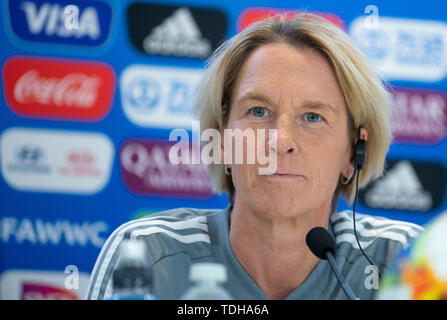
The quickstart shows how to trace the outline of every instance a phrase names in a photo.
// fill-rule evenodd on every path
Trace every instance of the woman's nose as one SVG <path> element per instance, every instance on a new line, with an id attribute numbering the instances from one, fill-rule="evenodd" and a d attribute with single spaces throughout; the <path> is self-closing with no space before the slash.
<path id="1" fill-rule="evenodd" d="M 279 154 L 285 154 L 289 153 L 291 154 L 297 151 L 297 147 L 294 135 L 294 122 L 293 118 L 288 115 L 283 115 L 278 118 L 277 124 L 276 145 L 275 151 Z"/>

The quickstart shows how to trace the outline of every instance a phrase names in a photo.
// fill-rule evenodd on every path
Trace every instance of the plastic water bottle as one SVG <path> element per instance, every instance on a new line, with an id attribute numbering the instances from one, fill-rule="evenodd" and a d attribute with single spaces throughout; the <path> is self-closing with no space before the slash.
<path id="1" fill-rule="evenodd" d="M 151 269 L 148 263 L 146 245 L 143 240 L 129 239 L 124 239 L 119 248 L 120 253 L 116 268 L 113 273 L 113 292 L 111 300 L 154 300 L 156 299 L 151 293 L 152 274 Z"/>
<path id="2" fill-rule="evenodd" d="M 189 279 L 195 284 L 187 290 L 181 298 L 183 300 L 231 300 L 233 299 L 226 289 L 222 286 L 227 280 L 227 274 L 226 269 L 223 265 L 215 263 L 196 263 L 191 265 L 189 275 Z"/>

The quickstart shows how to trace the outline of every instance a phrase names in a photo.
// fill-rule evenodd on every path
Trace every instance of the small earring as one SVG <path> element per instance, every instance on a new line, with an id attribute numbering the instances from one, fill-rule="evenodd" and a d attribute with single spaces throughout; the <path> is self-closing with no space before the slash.
<path id="1" fill-rule="evenodd" d="M 347 185 L 351 184 L 352 181 L 352 177 L 354 176 L 352 176 L 348 178 L 347 178 L 342 175 L 340 181 L 343 185 Z"/>
<path id="2" fill-rule="evenodd" d="M 226 175 L 230 176 L 231 174 L 231 168 L 229 168 L 226 166 L 224 166 L 224 171 Z"/>

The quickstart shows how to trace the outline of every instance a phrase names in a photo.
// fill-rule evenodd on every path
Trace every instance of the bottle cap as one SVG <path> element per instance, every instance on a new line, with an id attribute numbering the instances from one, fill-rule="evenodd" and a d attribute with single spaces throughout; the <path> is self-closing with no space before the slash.
<path id="1" fill-rule="evenodd" d="M 192 264 L 190 270 L 189 275 L 189 279 L 194 282 L 203 281 L 214 281 L 223 283 L 227 281 L 227 271 L 225 267 L 221 264 L 204 262 L 205 263 L 196 263 Z"/>
<path id="2" fill-rule="evenodd" d="M 141 267 L 145 266 L 147 262 L 146 259 L 146 245 L 143 240 L 131 239 L 124 239 L 120 245 L 120 254 L 119 263 L 128 266 L 137 266 Z"/>

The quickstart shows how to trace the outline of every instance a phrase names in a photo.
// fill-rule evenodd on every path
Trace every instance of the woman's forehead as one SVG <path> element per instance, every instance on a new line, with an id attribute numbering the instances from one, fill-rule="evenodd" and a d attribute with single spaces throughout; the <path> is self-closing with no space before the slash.
<path id="1" fill-rule="evenodd" d="M 282 98 L 288 99 L 293 98 L 318 100 L 330 104 L 339 104 L 344 105 L 344 100 L 336 77 L 329 63 L 326 58 L 314 49 L 306 48 L 296 48 L 284 43 L 272 43 L 274 44 L 263 45 L 255 50 L 246 60 L 241 69 L 233 91 L 233 101 L 257 96 L 278 101 Z"/>

